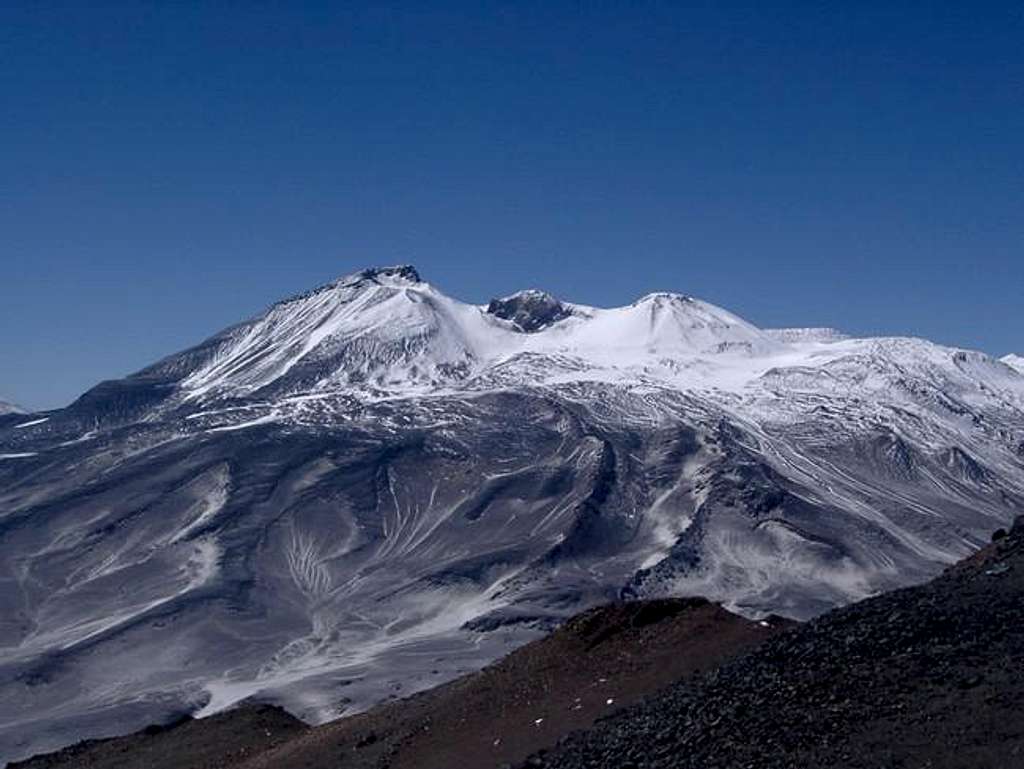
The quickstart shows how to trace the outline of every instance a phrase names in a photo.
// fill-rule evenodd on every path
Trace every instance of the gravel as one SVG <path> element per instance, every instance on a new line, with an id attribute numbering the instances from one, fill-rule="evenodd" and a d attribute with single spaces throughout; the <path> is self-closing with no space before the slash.
<path id="1" fill-rule="evenodd" d="M 806 769 L 810 767 L 852 769 L 1024 767 L 1024 518 L 1008 535 L 928 584 L 882 595 L 833 612 L 770 640 L 756 650 L 703 675 L 680 682 L 658 696 L 564 739 L 555 750 L 535 754 L 521 766 L 549 769 L 613 768 L 618 769 Z"/>

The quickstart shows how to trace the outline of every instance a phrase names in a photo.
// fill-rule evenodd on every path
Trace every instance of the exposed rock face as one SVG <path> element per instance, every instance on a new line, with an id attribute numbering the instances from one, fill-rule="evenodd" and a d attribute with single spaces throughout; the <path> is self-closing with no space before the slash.
<path id="1" fill-rule="evenodd" d="M 502 299 L 492 299 L 487 308 L 487 313 L 512 322 L 516 328 L 526 333 L 538 331 L 568 317 L 572 314 L 571 310 L 548 293 L 530 289 Z"/>

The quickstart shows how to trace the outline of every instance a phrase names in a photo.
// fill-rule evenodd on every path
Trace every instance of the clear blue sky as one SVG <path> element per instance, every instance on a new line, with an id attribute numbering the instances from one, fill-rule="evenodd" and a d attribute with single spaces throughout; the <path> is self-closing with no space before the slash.
<path id="1" fill-rule="evenodd" d="M 719 303 L 761 325 L 833 325 L 855 333 L 907 333 L 1002 354 L 1024 346 L 1024 7 L 1012 2 L 570 3 L 499 3 L 0 3 L 0 394 L 37 408 L 64 404 L 100 379 L 123 375 L 253 313 L 275 299 L 364 266 L 409 261 L 449 294 L 477 302 L 524 287 L 542 287 L 571 300 L 618 305 L 654 289 L 682 291 Z"/>

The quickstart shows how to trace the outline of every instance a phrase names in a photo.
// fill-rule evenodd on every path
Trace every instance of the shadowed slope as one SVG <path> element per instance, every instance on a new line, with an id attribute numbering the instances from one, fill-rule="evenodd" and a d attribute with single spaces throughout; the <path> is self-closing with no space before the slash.
<path id="1" fill-rule="evenodd" d="M 128 736 L 104 740 L 86 741 L 55 753 L 8 765 L 9 769 L 142 769 L 210 769 L 233 766 L 252 754 L 263 751 L 306 730 L 306 726 L 279 708 L 267 706 L 250 706 L 202 720 L 185 719 L 168 727 L 153 727 Z"/>

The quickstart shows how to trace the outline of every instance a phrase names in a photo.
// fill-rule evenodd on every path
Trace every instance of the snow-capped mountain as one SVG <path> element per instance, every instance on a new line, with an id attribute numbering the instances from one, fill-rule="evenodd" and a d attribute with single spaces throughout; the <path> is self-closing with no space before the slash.
<path id="1" fill-rule="evenodd" d="M 23 409 L 7 401 L 0 399 L 0 415 L 15 413 L 23 413 Z"/>
<path id="2" fill-rule="evenodd" d="M 589 370 L 621 371 L 626 378 L 663 357 L 675 360 L 700 355 L 748 358 L 781 350 L 780 341 L 724 310 L 691 298 L 672 294 L 651 294 L 624 308 L 601 309 L 563 303 L 540 291 L 526 291 L 479 307 L 455 301 L 421 280 L 415 269 L 407 266 L 363 271 L 275 305 L 260 316 L 217 335 L 199 347 L 167 359 L 138 375 L 172 387 L 171 401 L 209 402 L 233 397 L 276 398 L 306 393 L 349 391 L 380 397 L 398 394 L 433 393 L 460 388 L 524 356 L 564 357 Z"/>
<path id="3" fill-rule="evenodd" d="M 0 423 L 0 759 L 137 727 L 184 711 L 208 714 L 249 696 L 270 699 L 313 721 L 426 687 L 487 662 L 573 612 L 613 597 L 702 594 L 752 616 L 772 612 L 800 618 L 897 586 L 923 581 L 976 548 L 1024 509 L 1024 375 L 1009 361 L 909 338 L 855 339 L 829 329 L 763 330 L 709 303 L 676 294 L 650 294 L 625 307 L 605 309 L 567 303 L 535 289 L 477 306 L 447 297 L 407 266 L 363 271 L 291 299 L 128 378 L 100 384 L 66 409 Z"/>
<path id="4" fill-rule="evenodd" d="M 1002 362 L 1019 372 L 1024 373 L 1024 356 L 1013 354 L 1009 354 L 1000 359 Z"/>

